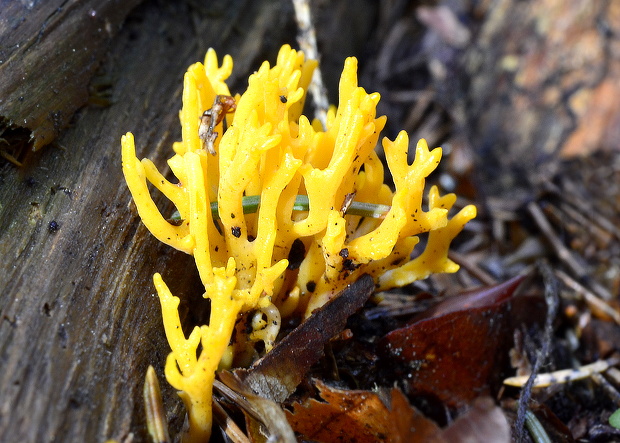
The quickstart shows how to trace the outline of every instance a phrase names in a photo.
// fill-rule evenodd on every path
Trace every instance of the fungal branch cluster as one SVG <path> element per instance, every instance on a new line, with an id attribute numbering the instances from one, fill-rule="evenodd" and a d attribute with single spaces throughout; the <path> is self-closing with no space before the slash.
<path id="1" fill-rule="evenodd" d="M 379 93 L 368 93 L 357 85 L 357 59 L 347 58 L 341 77 L 338 108 L 330 108 L 325 129 L 301 114 L 307 90 L 316 62 L 304 60 L 304 53 L 282 46 L 274 66 L 266 62 L 250 77 L 246 92 L 233 98 L 225 82 L 232 70 L 232 59 L 226 55 L 220 67 L 214 50 L 209 50 L 203 63 L 192 64 L 185 76 L 181 120 L 183 140 L 173 145 L 175 155 L 167 161 L 178 182 L 169 182 L 148 159 L 138 160 L 131 132 L 122 137 L 123 172 L 143 222 L 157 239 L 194 257 L 211 308 L 207 325 L 196 326 L 187 338 L 182 332 L 178 309 L 179 299 L 172 295 L 159 273 L 153 277 L 161 303 L 166 334 L 172 350 L 165 365 L 166 378 L 179 392 L 189 412 L 189 441 L 203 441 L 210 434 L 212 385 L 217 368 L 248 364 L 257 356 L 257 342 L 268 352 L 274 343 L 282 319 L 296 314 L 307 316 L 364 273 L 374 277 L 378 290 L 404 285 L 437 272 L 455 272 L 459 267 L 447 258 L 450 242 L 477 211 L 469 205 L 449 219 L 448 213 L 457 198 L 452 194 L 440 196 L 436 187 L 430 189 L 426 211 L 423 205 L 425 180 L 441 160 L 441 148 L 430 150 L 423 139 L 417 143 L 414 162 L 408 166 L 409 137 L 402 131 L 393 142 L 384 138 L 382 143 L 396 190 L 384 184 L 384 168 L 374 149 L 387 118 L 375 116 Z M 160 213 L 149 194 L 149 182 L 175 204 L 180 220 L 173 225 Z M 430 233 L 424 250 L 410 261 L 420 233 Z"/>

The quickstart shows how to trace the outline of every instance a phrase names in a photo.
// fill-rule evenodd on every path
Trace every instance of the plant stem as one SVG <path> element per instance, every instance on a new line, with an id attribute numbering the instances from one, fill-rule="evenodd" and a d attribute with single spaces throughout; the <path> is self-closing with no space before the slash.
<path id="1" fill-rule="evenodd" d="M 353 201 L 346 211 L 346 214 L 359 216 L 376 218 L 383 219 L 391 207 L 386 205 L 358 202 Z M 260 204 L 260 196 L 244 196 L 242 199 L 243 213 L 245 214 L 257 212 Z M 307 195 L 297 195 L 292 209 L 296 211 L 309 211 L 309 200 Z M 218 206 L 217 202 L 210 203 L 212 213 L 214 218 L 219 219 Z M 179 212 L 175 211 L 170 219 L 176 221 L 181 220 Z"/>

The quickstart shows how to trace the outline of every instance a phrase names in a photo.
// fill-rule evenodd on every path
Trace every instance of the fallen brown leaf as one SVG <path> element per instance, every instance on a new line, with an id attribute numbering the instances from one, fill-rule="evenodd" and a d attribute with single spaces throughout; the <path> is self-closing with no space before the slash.
<path id="1" fill-rule="evenodd" d="M 456 296 L 432 309 L 422 317 L 431 316 L 389 333 L 380 341 L 378 350 L 385 358 L 388 365 L 396 363 L 396 374 L 407 383 L 410 394 L 429 394 L 438 398 L 450 407 L 463 407 L 481 395 L 492 393 L 501 385 L 500 374 L 507 360 L 508 350 L 511 346 L 513 328 L 509 317 L 510 309 L 510 297 L 522 279 L 513 279 L 505 283 Z"/>
<path id="2" fill-rule="evenodd" d="M 287 411 L 287 417 L 292 428 L 304 438 L 323 443 L 340 442 L 371 443 L 376 441 L 395 443 L 510 443 L 510 427 L 502 410 L 488 397 L 477 398 L 473 403 L 472 407 L 454 421 L 450 426 L 443 430 L 415 408 L 410 405 L 401 391 L 395 388 L 377 393 L 368 391 L 354 390 L 342 390 L 328 386 L 320 381 L 315 381 L 323 402 L 312 399 L 303 404 L 294 403 L 292 413 Z M 389 407 L 381 400 L 387 397 Z"/>
<path id="3" fill-rule="evenodd" d="M 475 443 L 484 443 L 488 442 L 499 443 L 507 443 L 511 441 L 510 426 L 501 408 L 495 405 L 492 399 L 488 397 L 481 397 L 474 401 L 471 408 L 464 414 L 459 417 L 447 428 L 442 433 L 443 440 L 446 442 Z"/>
<path id="4" fill-rule="evenodd" d="M 368 443 L 380 441 L 399 443 L 411 442 L 412 443 L 432 441 L 440 436 L 441 430 L 434 422 L 426 418 L 409 404 L 406 398 L 399 390 L 394 388 L 387 392 L 391 407 L 386 406 L 377 393 L 358 390 L 343 390 L 330 387 L 319 381 L 315 381 L 323 402 L 311 399 L 304 404 L 294 403 L 292 413 L 287 411 L 287 418 L 295 432 L 308 439 L 319 442 L 345 442 Z"/>

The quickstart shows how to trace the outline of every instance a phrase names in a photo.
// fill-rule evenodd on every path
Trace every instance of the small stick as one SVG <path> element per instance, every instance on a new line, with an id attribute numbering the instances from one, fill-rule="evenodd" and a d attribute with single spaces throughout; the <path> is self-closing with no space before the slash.
<path id="1" fill-rule="evenodd" d="M 223 408 L 218 401 L 214 400 L 213 403 L 213 409 L 214 417 L 220 426 L 224 431 L 229 439 L 234 443 L 250 443 L 250 440 L 248 438 L 234 421 L 230 417 Z"/>
<path id="2" fill-rule="evenodd" d="M 612 296 L 607 289 L 594 280 L 588 277 L 585 268 L 576 261 L 570 250 L 566 247 L 555 233 L 552 227 L 540 207 L 534 202 L 530 202 L 527 207 L 535 222 L 548 239 L 560 260 L 563 261 L 573 274 L 580 280 L 588 280 L 591 287 L 599 296 L 605 300 L 610 300 Z"/>
<path id="3" fill-rule="evenodd" d="M 574 184 L 567 180 L 564 184 L 567 192 L 556 191 L 563 196 L 561 197 L 577 208 L 580 213 L 585 214 L 592 220 L 590 221 L 608 232 L 613 234 L 616 238 L 620 240 L 620 229 L 615 226 L 613 222 L 606 218 L 601 216 L 592 206 L 588 201 L 577 197 L 578 193 Z"/>
<path id="4" fill-rule="evenodd" d="M 531 374 L 525 378 L 522 387 L 518 404 L 517 414 L 517 418 L 515 422 L 516 436 L 516 441 L 523 441 L 523 435 L 524 425 L 527 419 L 528 404 L 531 398 L 531 392 L 536 383 L 541 368 L 548 356 L 552 341 L 553 331 L 553 322 L 556 316 L 559 306 L 559 294 L 558 283 L 549 265 L 544 261 L 538 261 L 537 265 L 543 278 L 544 284 L 544 294 L 547 307 L 547 312 L 541 347 L 537 354 L 536 360 L 533 365 Z"/>
<path id="5" fill-rule="evenodd" d="M 460 266 L 464 268 L 477 279 L 484 284 L 491 286 L 497 284 L 497 281 L 475 263 L 467 259 L 464 255 L 454 251 L 448 251 L 448 258 L 456 263 Z"/>
<path id="6" fill-rule="evenodd" d="M 608 396 L 616 405 L 618 407 L 620 407 L 620 394 L 616 388 L 599 373 L 595 373 L 591 375 L 593 381 L 603 389 L 603 390 Z"/>
<path id="7" fill-rule="evenodd" d="M 319 55 L 317 46 L 315 29 L 312 23 L 309 0 L 292 0 L 295 12 L 295 16 L 299 30 L 298 37 L 298 42 L 301 50 L 305 53 L 306 59 L 319 60 Z M 324 129 L 326 129 L 327 111 L 329 107 L 329 101 L 327 97 L 326 90 L 322 78 L 321 72 L 318 68 L 314 71 L 312 80 L 309 88 L 314 102 L 316 118 L 320 121 Z"/>
<path id="8" fill-rule="evenodd" d="M 620 363 L 620 358 L 611 358 L 607 360 L 600 360 L 591 364 L 582 366 L 576 369 L 568 369 L 556 371 L 548 373 L 542 373 L 537 375 L 532 386 L 534 388 L 539 388 L 548 387 L 552 385 L 566 383 L 591 377 L 594 374 L 604 372 L 611 367 Z M 516 387 L 523 387 L 527 382 L 530 376 L 518 376 L 505 379 L 503 384 Z"/>
<path id="9" fill-rule="evenodd" d="M 599 242 L 604 243 L 608 242 L 608 237 L 613 237 L 613 233 L 607 231 L 587 218 L 586 216 L 577 210 L 571 205 L 567 203 L 564 203 L 557 209 L 572 218 L 576 222 L 581 225 L 584 230 L 588 230 Z M 562 217 L 561 213 L 559 217 Z"/>
<path id="10" fill-rule="evenodd" d="M 224 397 L 236 405 L 251 416 L 255 420 L 262 422 L 262 418 L 255 408 L 245 397 L 238 393 L 222 382 L 218 380 L 214 380 L 214 384 L 213 385 L 215 390 Z"/>
<path id="11" fill-rule="evenodd" d="M 561 270 L 554 270 L 555 274 L 563 283 L 577 294 L 583 298 L 592 311 L 602 313 L 615 321 L 620 326 L 620 313 L 607 304 L 605 301 L 598 297 L 592 292 L 573 279 Z"/>
<path id="12" fill-rule="evenodd" d="M 530 202 L 527 207 L 535 222 L 550 242 L 557 255 L 569 268 L 572 272 L 580 278 L 585 277 L 585 272 L 582 266 L 576 262 L 571 253 L 561 241 L 555 233 L 551 225 L 544 214 L 539 205 L 534 202 Z"/>

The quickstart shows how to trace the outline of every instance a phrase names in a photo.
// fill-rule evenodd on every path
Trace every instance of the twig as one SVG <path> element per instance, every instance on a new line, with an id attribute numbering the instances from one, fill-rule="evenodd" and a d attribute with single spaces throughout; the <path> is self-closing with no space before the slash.
<path id="1" fill-rule="evenodd" d="M 578 279 L 582 281 L 587 281 L 593 292 L 597 293 L 603 300 L 611 300 L 612 296 L 608 290 L 588 276 L 585 267 L 578 263 L 570 251 L 562 242 L 555 232 L 539 206 L 534 202 L 530 202 L 527 207 L 535 222 L 549 241 L 559 259 L 563 262 Z"/>
<path id="2" fill-rule="evenodd" d="M 247 413 L 254 419 L 262 422 L 262 419 L 259 413 L 250 402 L 241 395 L 229 387 L 225 384 L 218 380 L 215 380 L 213 385 L 215 390 L 216 390 L 224 397 L 238 406 Z"/>
<path id="3" fill-rule="evenodd" d="M 614 320 L 620 326 L 620 313 L 614 309 L 602 299 L 598 297 L 592 292 L 573 279 L 561 270 L 555 270 L 556 276 L 568 287 L 574 291 L 578 295 L 582 297 L 592 311 L 604 314 Z"/>
<path id="4" fill-rule="evenodd" d="M 319 61 L 319 55 L 317 46 L 315 29 L 312 22 L 310 8 L 309 0 L 292 0 L 294 8 L 297 25 L 299 29 L 298 38 L 298 42 L 307 59 L 313 59 Z M 314 103 L 316 117 L 321 123 L 324 129 L 326 129 L 327 111 L 329 107 L 329 102 L 323 82 L 321 72 L 318 67 L 314 72 L 312 81 L 309 87 Z"/>
<path id="5" fill-rule="evenodd" d="M 610 367 L 605 373 L 606 377 L 610 379 L 616 386 L 620 385 L 620 370 L 614 367 Z"/>
<path id="6" fill-rule="evenodd" d="M 620 407 L 620 394 L 616 388 L 599 373 L 595 373 L 591 375 L 592 380 L 598 385 L 600 386 L 610 399 L 614 402 L 617 407 Z"/>
<path id="7" fill-rule="evenodd" d="M 19 161 L 12 155 L 10 154 L 6 151 L 2 149 L 0 149 L 0 156 L 1 156 L 18 167 L 22 167 L 23 164 Z M 1 142 L 5 139 L 0 139 Z"/>
<path id="8" fill-rule="evenodd" d="M 250 443 L 250 440 L 248 438 L 226 412 L 217 400 L 213 400 L 213 410 L 214 416 L 219 425 L 224 431 L 229 439 L 234 443 Z"/>
<path id="9" fill-rule="evenodd" d="M 536 375 L 531 387 L 538 388 L 548 387 L 552 385 L 566 383 L 591 377 L 594 374 L 604 372 L 611 367 L 620 363 L 620 359 L 616 358 L 612 358 L 607 360 L 600 360 L 591 364 L 582 366 L 576 369 L 568 369 L 556 371 L 549 373 L 545 373 Z M 533 377 L 532 376 L 524 376 L 512 377 L 505 379 L 503 383 L 506 385 L 518 387 L 523 386 Z"/>
<path id="10" fill-rule="evenodd" d="M 574 208 L 573 206 L 566 202 L 564 202 L 557 210 L 561 213 L 558 215 L 564 219 L 561 215 L 565 214 L 579 224 L 585 230 L 589 231 L 596 239 L 600 244 L 608 244 L 614 234 L 602 228 L 602 227 L 594 223 L 585 215 Z"/>
<path id="11" fill-rule="evenodd" d="M 453 251 L 449 251 L 448 258 L 467 270 L 471 274 L 481 282 L 487 285 L 493 285 L 498 284 L 496 280 L 482 269 L 476 264 L 469 260 L 463 255 L 457 252 Z"/>
<path id="12" fill-rule="evenodd" d="M 571 253 L 558 237 L 538 204 L 534 202 L 530 202 L 527 207 L 535 222 L 551 244 L 559 259 L 567 265 L 573 274 L 574 273 L 579 278 L 583 278 L 586 274 L 586 273 L 582 266 L 576 261 Z"/>
<path id="13" fill-rule="evenodd" d="M 395 52 L 399 42 L 403 39 L 412 26 L 411 20 L 401 19 L 390 25 L 388 34 L 383 40 L 383 44 L 377 56 L 374 64 L 376 71 L 376 77 L 381 82 L 388 81 L 394 70 L 394 65 L 393 61 Z M 424 64 L 424 57 L 420 55 L 416 55 L 412 64 L 418 66 Z"/>
<path id="14" fill-rule="evenodd" d="M 556 191 L 563 196 L 561 197 L 567 202 L 575 207 L 579 213 L 584 214 L 595 224 L 604 230 L 614 235 L 620 241 L 620 229 L 611 221 L 607 218 L 601 216 L 599 211 L 595 210 L 589 200 L 577 197 L 578 193 L 575 185 L 566 179 L 562 185 L 567 189 L 564 191 L 560 190 Z"/>
<path id="15" fill-rule="evenodd" d="M 515 426 L 517 432 L 516 441 L 523 441 L 523 437 L 524 425 L 527 418 L 528 406 L 531 396 L 531 392 L 538 374 L 542 366 L 548 355 L 552 340 L 553 332 L 553 324 L 559 305 L 559 296 L 558 283 L 549 265 L 543 261 L 539 261 L 538 265 L 543 277 L 545 289 L 544 293 L 547 306 L 547 313 L 541 349 L 539 351 L 531 373 L 522 389 L 520 398 Z"/>

